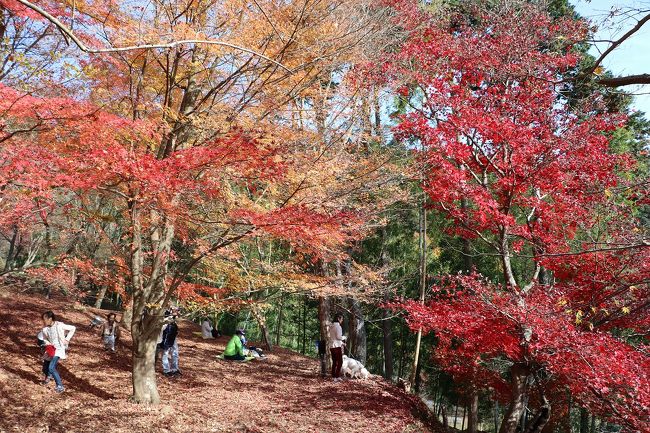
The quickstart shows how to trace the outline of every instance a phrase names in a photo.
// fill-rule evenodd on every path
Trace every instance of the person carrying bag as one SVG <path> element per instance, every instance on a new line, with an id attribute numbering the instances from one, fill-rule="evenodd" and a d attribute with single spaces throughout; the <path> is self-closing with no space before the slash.
<path id="1" fill-rule="evenodd" d="M 44 385 L 48 383 L 50 378 L 54 378 L 56 385 L 55 392 L 60 393 L 65 390 L 60 376 L 57 369 L 58 360 L 67 359 L 66 352 L 70 339 L 72 338 L 76 330 L 75 326 L 56 321 L 56 317 L 52 311 L 47 311 L 42 314 L 42 318 L 44 327 L 42 331 L 43 342 L 45 343 L 44 358 L 44 362 L 49 358 L 47 372 L 43 381 Z M 43 369 L 45 374 L 45 363 Z"/>

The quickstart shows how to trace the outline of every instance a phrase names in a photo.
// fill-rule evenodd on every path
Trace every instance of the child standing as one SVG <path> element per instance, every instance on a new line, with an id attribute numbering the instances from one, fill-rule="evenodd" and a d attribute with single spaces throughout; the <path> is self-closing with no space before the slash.
<path id="1" fill-rule="evenodd" d="M 116 320 L 116 313 L 109 313 L 107 316 L 107 322 L 102 325 L 102 337 L 104 345 L 105 350 L 109 350 L 114 353 L 115 351 L 115 346 L 118 339 L 120 331 L 118 323 Z"/>
<path id="2" fill-rule="evenodd" d="M 65 324 L 56 320 L 55 314 L 51 311 L 47 311 L 42 314 L 42 319 L 44 327 L 42 330 L 43 340 L 46 345 L 46 353 L 51 353 L 47 346 L 53 346 L 53 354 L 48 364 L 48 374 L 44 380 L 44 385 L 48 382 L 50 377 L 54 378 L 56 385 L 55 392 L 60 393 L 64 391 L 64 387 L 57 369 L 57 364 L 60 359 L 66 359 L 66 350 L 70 340 L 74 334 L 77 327 Z"/>

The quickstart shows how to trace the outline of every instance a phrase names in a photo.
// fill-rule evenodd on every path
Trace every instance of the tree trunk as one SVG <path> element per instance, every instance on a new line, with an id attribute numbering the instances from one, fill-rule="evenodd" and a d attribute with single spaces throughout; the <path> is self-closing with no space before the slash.
<path id="1" fill-rule="evenodd" d="M 325 374 L 329 371 L 331 367 L 331 362 L 329 354 L 329 336 L 328 327 L 330 320 L 331 315 L 330 312 L 330 303 L 328 298 L 321 296 L 319 298 L 318 309 L 318 313 L 320 332 L 320 339 L 325 342 Z"/>
<path id="2" fill-rule="evenodd" d="M 366 348 L 367 339 L 363 314 L 359 301 L 355 299 L 350 299 L 350 309 L 351 311 L 349 327 L 350 350 L 351 356 L 360 362 L 365 365 L 366 364 L 367 346 Z"/>
<path id="3" fill-rule="evenodd" d="M 567 433 L 572 433 L 571 413 L 572 409 L 572 401 L 570 393 L 569 396 L 567 404 L 567 414 L 565 418 L 563 420 L 564 427 L 564 431 Z"/>
<path id="4" fill-rule="evenodd" d="M 306 298 L 307 297 L 303 298 L 302 319 L 302 342 L 301 353 L 304 355 L 306 351 L 306 323 L 307 305 Z"/>
<path id="5" fill-rule="evenodd" d="M 4 272 L 8 272 L 12 267 L 14 259 L 14 255 L 15 247 L 18 235 L 18 228 L 15 224 L 13 227 L 13 232 L 12 237 L 10 241 L 8 250 L 4 266 Z"/>
<path id="6" fill-rule="evenodd" d="M 590 428 L 589 432 L 591 433 L 595 433 L 596 431 L 596 419 L 595 415 L 592 414 L 591 419 Z"/>
<path id="7" fill-rule="evenodd" d="M 268 329 L 266 325 L 264 324 L 259 324 L 260 328 L 262 332 L 262 342 L 264 349 L 270 352 L 274 349 L 271 343 L 271 337 Z"/>
<path id="8" fill-rule="evenodd" d="M 542 433 L 553 433 L 557 431 L 556 428 L 557 424 L 554 420 L 550 420 L 550 421 L 546 423 L 542 429 Z"/>
<path id="9" fill-rule="evenodd" d="M 418 363 L 416 370 L 415 380 L 414 387 L 414 391 L 416 394 L 420 392 L 422 384 L 422 363 Z"/>
<path id="10" fill-rule="evenodd" d="M 580 410 L 580 418 L 579 433 L 589 433 L 589 413 L 586 409 L 582 408 Z"/>
<path id="11" fill-rule="evenodd" d="M 383 340 L 384 368 L 384 376 L 387 380 L 392 381 L 393 379 L 393 343 L 391 322 L 388 318 L 390 314 L 388 310 L 384 309 L 382 314 L 383 318 L 382 322 Z"/>
<path id="12" fill-rule="evenodd" d="M 509 235 L 506 228 L 503 228 L 501 231 L 500 252 L 504 276 L 506 286 L 509 286 L 511 290 L 516 290 L 517 284 L 512 267 L 508 241 L 509 239 Z"/>
<path id="13" fill-rule="evenodd" d="M 389 320 L 390 312 L 385 308 L 382 313 L 383 352 L 384 358 L 384 377 L 391 382 L 393 378 L 393 341 L 391 321 Z M 390 258 L 386 249 L 387 237 L 388 239 L 386 228 L 384 225 L 382 228 L 382 247 L 381 256 L 382 266 L 386 269 L 390 263 Z M 387 303 L 390 299 L 388 293 L 384 293 L 383 300 Z M 377 126 L 379 128 L 379 117 L 376 118 Z M 376 116 L 378 116 L 378 112 L 376 110 Z M 375 101 L 377 100 L 375 94 Z"/>
<path id="14" fill-rule="evenodd" d="M 130 264 L 132 291 L 131 333 L 133 337 L 133 368 L 132 372 L 133 392 L 133 400 L 142 403 L 158 404 L 160 400 L 157 390 L 155 378 L 155 350 L 162 323 L 163 312 L 167 307 L 174 287 L 166 287 L 165 280 L 167 270 L 169 255 L 173 238 L 174 228 L 166 219 L 161 218 L 159 227 L 151 231 L 152 246 L 155 246 L 150 264 L 149 273 L 145 286 L 142 226 L 142 221 L 139 206 L 135 201 L 130 201 L 129 206 L 131 213 L 131 237 Z"/>
<path id="15" fill-rule="evenodd" d="M 276 346 L 280 346 L 281 327 L 282 325 L 283 314 L 284 308 L 283 310 L 285 299 L 286 294 L 282 294 L 280 302 L 277 322 L 275 340 L 275 344 Z"/>
<path id="16" fill-rule="evenodd" d="M 373 97 L 374 119 L 374 125 L 375 135 L 381 135 L 381 111 L 379 97 L 376 87 L 373 91 Z"/>
<path id="17" fill-rule="evenodd" d="M 518 364 L 514 364 L 510 370 L 511 376 L 512 396 L 512 400 L 499 429 L 499 433 L 515 433 L 522 415 L 525 409 L 525 400 L 527 393 L 527 388 L 528 368 Z"/>
<path id="18" fill-rule="evenodd" d="M 101 308 L 101 306 L 105 297 L 106 291 L 107 293 L 107 287 L 109 287 L 105 284 L 103 284 L 99 290 L 96 299 L 94 306 L 96 308 Z"/>
<path id="19" fill-rule="evenodd" d="M 133 316 L 133 302 L 132 297 L 126 298 L 128 299 L 124 305 L 122 316 L 122 320 L 120 322 L 123 327 L 130 329 L 131 327 Z"/>
<path id="20" fill-rule="evenodd" d="M 470 397 L 469 413 L 468 426 L 468 433 L 478 433 L 478 425 L 479 421 L 478 417 L 479 395 L 478 390 L 472 390 Z"/>
<path id="21" fill-rule="evenodd" d="M 270 333 L 266 325 L 266 321 L 263 313 L 255 310 L 253 310 L 252 313 L 261 331 L 262 337 L 262 344 L 263 348 L 271 353 L 272 349 Z"/>
<path id="22" fill-rule="evenodd" d="M 535 417 L 531 421 L 528 426 L 524 431 L 527 433 L 542 433 L 542 432 L 550 419 L 551 412 L 551 408 L 550 404 L 548 400 L 545 396 L 542 396 L 542 401 L 543 403 Z"/>
<path id="23" fill-rule="evenodd" d="M 472 270 L 473 266 L 473 259 L 471 253 L 471 240 L 467 238 L 462 238 L 463 269 L 468 275 Z M 469 206 L 467 198 L 463 197 L 461 200 L 461 208 L 464 212 Z"/>
<path id="24" fill-rule="evenodd" d="M 399 338 L 400 344 L 399 366 L 398 373 L 398 377 L 402 378 L 404 371 L 404 365 L 405 343 L 405 331 L 404 333 L 405 327 L 401 325 L 400 330 L 400 340 Z"/>
<path id="25" fill-rule="evenodd" d="M 423 305 L 425 296 L 427 267 L 426 260 L 426 251 L 427 245 L 426 241 L 427 227 L 427 215 L 425 206 L 426 202 L 426 197 L 423 192 L 420 205 L 419 218 L 419 286 L 420 290 L 419 301 Z M 415 385 L 418 369 L 422 332 L 421 328 L 417 331 L 415 350 L 410 380 L 413 390 Z"/>
<path id="26" fill-rule="evenodd" d="M 465 430 L 466 420 L 467 410 L 467 406 L 464 406 L 463 409 L 463 413 L 461 423 L 461 431 L 463 431 Z"/>
<path id="27" fill-rule="evenodd" d="M 441 412 L 442 410 L 442 415 L 443 427 L 445 431 L 447 431 L 449 426 L 447 414 L 446 407 L 443 406 Z"/>
<path id="28" fill-rule="evenodd" d="M 155 368 L 157 338 L 158 334 L 148 338 L 136 337 L 134 332 L 133 349 L 133 362 L 132 379 L 133 391 L 132 400 L 138 403 L 157 404 L 161 401 L 157 390 Z"/>

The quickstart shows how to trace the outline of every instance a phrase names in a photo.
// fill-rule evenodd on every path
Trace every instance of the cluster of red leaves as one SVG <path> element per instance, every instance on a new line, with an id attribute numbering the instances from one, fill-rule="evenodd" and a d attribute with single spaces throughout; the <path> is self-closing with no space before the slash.
<path id="1" fill-rule="evenodd" d="M 561 248 L 555 234 L 559 229 L 571 236 L 569 228 L 592 217 L 588 212 L 594 203 L 605 199 L 604 191 L 619 182 L 617 171 L 630 166 L 629 158 L 609 153 L 607 132 L 621 125 L 622 117 L 603 114 L 579 113 L 558 99 L 558 93 L 553 81 L 578 60 L 569 47 L 584 35 L 584 24 L 578 21 L 553 22 L 546 14 L 525 6 L 520 13 L 498 19 L 482 17 L 484 24 L 457 23 L 450 28 L 433 23 L 407 40 L 396 53 L 389 57 L 381 70 L 385 79 L 397 86 L 401 83 L 412 83 L 409 92 L 423 95 L 422 107 L 402 117 L 396 131 L 397 138 L 417 141 L 423 148 L 420 157 L 427 173 L 424 185 L 433 205 L 458 222 L 454 232 L 467 237 L 475 237 L 477 232 L 499 233 L 505 226 L 508 232 L 529 241 L 543 242 L 549 247 Z M 464 208 L 457 205 L 462 198 L 470 198 L 471 205 Z M 560 45 L 554 49 L 540 50 L 536 47 Z M 533 214 L 529 221 L 517 214 Z M 432 19 L 421 12 L 420 20 Z"/>
<path id="2" fill-rule="evenodd" d="M 566 300 L 572 298 L 571 286 L 561 286 L 551 289 L 541 286 L 535 287 L 523 300 L 519 295 L 507 292 L 474 274 L 448 277 L 435 286 L 431 301 L 424 305 L 414 301 L 407 301 L 399 305 L 409 311 L 408 322 L 412 329 L 422 328 L 426 332 L 435 332 L 437 344 L 434 354 L 435 359 L 458 380 L 467 381 L 479 386 L 492 387 L 507 398 L 508 384 L 499 367 L 513 363 L 534 366 L 545 382 L 549 394 L 559 393 L 567 386 L 577 402 L 602 416 L 611 418 L 633 430 L 647 431 L 650 402 L 650 360 L 643 350 L 617 339 L 606 330 L 591 328 L 576 318 L 576 312 Z"/>
<path id="3" fill-rule="evenodd" d="M 27 269 L 26 272 L 29 276 L 35 279 L 41 284 L 48 286 L 50 290 L 56 290 L 61 291 L 70 295 L 80 295 L 83 288 L 94 288 L 106 286 L 109 291 L 119 293 L 125 295 L 125 282 L 123 277 L 113 269 L 106 266 L 100 267 L 88 259 L 84 260 L 74 257 L 60 256 L 55 261 L 55 265 L 51 267 L 42 266 Z"/>
<path id="4" fill-rule="evenodd" d="M 313 210 L 303 205 L 292 205 L 274 209 L 268 212 L 256 212 L 248 210 L 238 210 L 234 215 L 248 222 L 263 231 L 274 237 L 284 239 L 300 250 L 317 257 L 324 253 L 336 254 L 336 247 L 349 241 L 356 236 L 358 227 L 361 223 L 360 217 L 357 213 L 350 211 L 338 211 L 330 214 Z"/>

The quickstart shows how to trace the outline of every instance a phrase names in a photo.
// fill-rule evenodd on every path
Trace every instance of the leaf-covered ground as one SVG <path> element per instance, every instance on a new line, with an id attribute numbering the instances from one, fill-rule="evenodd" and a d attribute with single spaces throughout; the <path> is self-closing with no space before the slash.
<path id="1" fill-rule="evenodd" d="M 164 403 L 155 407 L 133 404 L 127 401 L 130 394 L 130 337 L 125 331 L 116 355 L 104 353 L 96 332 L 89 329 L 90 318 L 102 311 L 70 307 L 65 302 L 12 293 L 0 288 L 0 432 L 338 432 L 431 432 L 418 417 L 423 407 L 415 398 L 380 379 L 336 383 L 319 378 L 317 361 L 279 348 L 265 360 L 239 364 L 216 360 L 215 356 L 223 350 L 227 337 L 206 341 L 195 335 L 199 327 L 189 322 L 180 323 L 180 365 L 183 377 L 170 379 L 158 374 L 159 390 Z M 40 385 L 40 352 L 36 345 L 36 336 L 41 326 L 40 313 L 48 309 L 60 313 L 62 320 L 78 327 L 68 357 L 59 367 L 66 389 L 64 394 L 55 394 L 52 386 Z"/>

